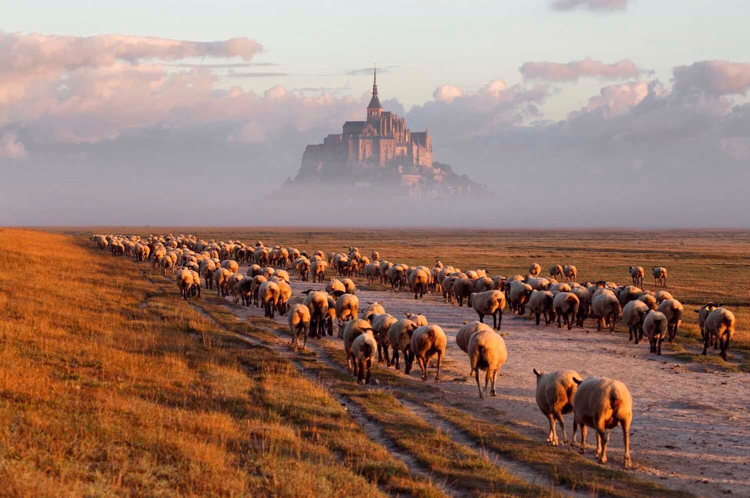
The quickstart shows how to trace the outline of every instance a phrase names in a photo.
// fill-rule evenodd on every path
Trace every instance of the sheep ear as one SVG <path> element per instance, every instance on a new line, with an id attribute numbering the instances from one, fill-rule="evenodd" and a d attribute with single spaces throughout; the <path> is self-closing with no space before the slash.
<path id="1" fill-rule="evenodd" d="M 579 385 L 584 381 L 581 379 L 579 379 L 575 377 L 573 377 L 573 381 L 578 385 Z"/>
<path id="2" fill-rule="evenodd" d="M 696 313 L 700 313 L 700 309 L 694 309 L 693 311 Z"/>
<path id="3" fill-rule="evenodd" d="M 541 377 L 543 374 L 544 373 L 540 372 L 535 368 L 534 367 L 533 372 L 537 377 Z"/>

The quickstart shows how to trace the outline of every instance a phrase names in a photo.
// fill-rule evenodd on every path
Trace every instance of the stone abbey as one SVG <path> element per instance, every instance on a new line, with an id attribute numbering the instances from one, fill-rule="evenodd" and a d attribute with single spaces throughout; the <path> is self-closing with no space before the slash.
<path id="1" fill-rule="evenodd" d="M 328 135 L 322 144 L 307 145 L 302 158 L 301 166 L 295 178 L 286 183 L 295 184 L 351 185 L 357 187 L 399 187 L 392 192 L 400 191 L 413 198 L 440 197 L 469 194 L 482 188 L 464 175 L 460 176 L 453 172 L 451 166 L 434 161 L 431 139 L 428 131 L 413 132 L 407 128 L 405 119 L 383 109 L 378 94 L 377 75 L 374 70 L 372 97 L 366 109 L 366 121 L 348 121 L 344 123 L 342 133 Z"/>
<path id="2" fill-rule="evenodd" d="M 371 101 L 367 107 L 367 119 L 363 121 L 348 121 L 344 123 L 342 133 L 327 135 L 323 144 L 307 145 L 303 156 L 301 171 L 319 171 L 327 165 L 372 166 L 382 167 L 391 166 L 402 166 L 400 174 L 410 173 L 412 168 L 402 168 L 412 166 L 420 166 L 431 170 L 433 166 L 433 154 L 429 132 L 412 132 L 406 126 L 405 119 L 383 109 L 378 96 L 377 76 L 375 71 Z"/>

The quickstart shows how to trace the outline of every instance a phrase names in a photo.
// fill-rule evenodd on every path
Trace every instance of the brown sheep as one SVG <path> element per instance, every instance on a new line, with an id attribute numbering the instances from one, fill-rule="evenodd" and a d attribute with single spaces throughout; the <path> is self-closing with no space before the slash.
<path id="1" fill-rule="evenodd" d="M 437 325 L 428 325 L 419 328 L 414 331 L 411 340 L 411 351 L 413 355 L 417 359 L 422 372 L 422 381 L 427 380 L 427 371 L 430 362 L 433 356 L 437 355 L 437 372 L 434 382 L 439 383 L 440 370 L 447 343 L 447 338 L 442 328 Z"/>
<path id="2" fill-rule="evenodd" d="M 483 399 L 483 395 L 487 392 L 488 383 L 491 383 L 490 397 L 496 396 L 495 387 L 496 378 L 499 370 L 506 360 L 508 355 L 506 346 L 502 337 L 494 331 L 482 330 L 471 336 L 469 343 L 469 353 L 471 368 L 475 373 L 476 380 L 480 399 Z M 486 370 L 484 391 L 481 387 L 479 377 L 479 370 Z"/>

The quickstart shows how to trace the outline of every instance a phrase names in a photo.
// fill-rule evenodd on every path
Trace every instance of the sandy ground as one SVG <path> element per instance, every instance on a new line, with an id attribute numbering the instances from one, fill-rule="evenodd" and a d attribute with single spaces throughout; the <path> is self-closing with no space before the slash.
<path id="1" fill-rule="evenodd" d="M 477 414 L 481 417 L 484 407 L 491 406 L 505 413 L 503 422 L 512 421 L 515 429 L 542 441 L 546 440 L 547 422 L 536 406 L 534 368 L 545 371 L 574 369 L 584 376 L 603 376 L 621 380 L 630 388 L 634 401 L 634 416 L 631 432 L 631 453 L 639 474 L 673 488 L 687 490 L 702 496 L 750 496 L 750 387 L 747 374 L 717 372 L 706 366 L 680 363 L 667 352 L 660 357 L 649 354 L 647 341 L 637 346 L 628 342 L 627 335 L 596 332 L 589 320 L 585 330 L 537 326 L 529 319 L 515 317 L 505 312 L 502 325 L 509 354 L 497 382 L 497 397 L 480 401 L 474 381 L 467 378 L 469 367 L 468 357 L 455 345 L 455 334 L 464 321 L 477 320 L 473 309 L 445 304 L 439 296 L 426 295 L 424 300 L 415 301 L 412 294 L 405 292 L 359 290 L 360 309 L 365 309 L 367 302 L 380 301 L 389 313 L 399 318 L 406 312 L 423 313 L 430 322 L 442 326 L 449 338 L 440 387 L 447 397 L 459 396 L 475 403 Z M 623 459 L 622 433 L 617 429 L 612 432 L 608 449 L 609 465 L 621 467 Z M 323 285 L 297 281 L 294 277 L 291 283 L 297 301 L 300 291 L 311 288 L 318 289 Z M 264 316 L 261 308 L 249 308 L 241 311 L 233 310 L 241 316 Z M 589 457 L 594 459 L 595 434 L 588 431 Z M 415 383 L 419 381 L 419 369 L 416 365 L 411 374 Z M 335 337 L 322 339 L 324 344 L 341 343 Z M 572 429 L 571 415 L 566 417 L 569 437 Z M 286 323 L 285 317 L 276 317 L 278 323 Z M 374 375 L 385 366 L 375 366 Z M 696 348 L 687 348 L 692 352 L 701 352 Z"/>

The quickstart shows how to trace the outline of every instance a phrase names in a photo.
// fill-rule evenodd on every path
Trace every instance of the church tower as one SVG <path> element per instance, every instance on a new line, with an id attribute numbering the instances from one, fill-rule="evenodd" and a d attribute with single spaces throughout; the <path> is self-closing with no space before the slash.
<path id="1" fill-rule="evenodd" d="M 378 131 L 380 127 L 379 125 L 382 112 L 382 106 L 379 100 L 378 95 L 377 82 L 376 69 L 374 66 L 374 81 L 373 86 L 372 97 L 370 102 L 367 108 L 367 119 L 368 123 L 372 124 Z"/>

